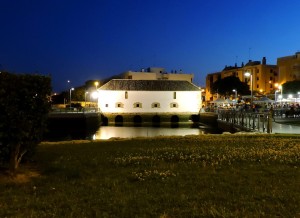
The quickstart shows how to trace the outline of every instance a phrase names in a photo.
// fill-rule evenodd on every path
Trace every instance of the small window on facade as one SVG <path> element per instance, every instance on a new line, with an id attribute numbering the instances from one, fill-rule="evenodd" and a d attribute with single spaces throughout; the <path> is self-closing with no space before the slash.
<path id="1" fill-rule="evenodd" d="M 273 77 L 270 77 L 270 81 L 274 80 L 273 79 Z"/>
<path id="2" fill-rule="evenodd" d="M 173 99 L 176 99 L 176 92 L 173 92 Z"/>
<path id="3" fill-rule="evenodd" d="M 152 103 L 152 108 L 160 108 L 160 103 L 154 102 L 156 103 Z"/>
<path id="4" fill-rule="evenodd" d="M 125 95 L 125 99 L 128 99 L 128 92 L 126 90 Z"/>
<path id="5" fill-rule="evenodd" d="M 259 79 L 259 77 L 257 77 L 257 82 Z"/>
<path id="6" fill-rule="evenodd" d="M 105 104 L 105 107 L 108 107 L 108 104 Z"/>
<path id="7" fill-rule="evenodd" d="M 171 103 L 170 106 L 172 108 L 178 108 L 178 104 L 176 103 Z"/>
<path id="8" fill-rule="evenodd" d="M 130 75 L 129 74 L 128 79 L 132 79 L 132 75 Z"/>
<path id="9" fill-rule="evenodd" d="M 259 85 L 257 85 L 257 88 L 259 88 Z"/>
<path id="10" fill-rule="evenodd" d="M 134 108 L 142 108 L 142 103 L 138 102 L 134 103 Z"/>
<path id="11" fill-rule="evenodd" d="M 115 106 L 117 108 L 123 108 L 124 106 L 125 105 L 121 102 L 117 102 Z"/>

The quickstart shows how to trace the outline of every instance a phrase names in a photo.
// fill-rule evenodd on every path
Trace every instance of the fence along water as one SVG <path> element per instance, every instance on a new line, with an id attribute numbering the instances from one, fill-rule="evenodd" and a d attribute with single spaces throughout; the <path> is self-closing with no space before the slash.
<path id="1" fill-rule="evenodd" d="M 272 111 L 264 112 L 242 112 L 231 110 L 219 110 L 218 113 L 218 121 L 222 123 L 224 123 L 228 125 L 232 128 L 245 130 L 272 133 L 273 112 Z"/>

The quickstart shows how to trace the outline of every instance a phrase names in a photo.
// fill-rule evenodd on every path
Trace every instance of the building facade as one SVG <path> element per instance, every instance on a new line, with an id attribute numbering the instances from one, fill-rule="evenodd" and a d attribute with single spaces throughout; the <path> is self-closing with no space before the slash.
<path id="1" fill-rule="evenodd" d="M 98 89 L 98 106 L 108 123 L 121 122 L 134 122 L 138 120 L 140 122 L 151 122 L 155 121 L 168 122 L 172 121 L 183 122 L 189 121 L 194 116 L 198 115 L 202 105 L 201 96 L 201 89 L 188 81 L 170 80 L 144 80 L 122 79 L 115 79 L 110 81 Z"/>
<path id="2" fill-rule="evenodd" d="M 241 82 L 246 82 L 249 86 L 254 92 L 258 92 L 263 95 L 272 94 L 274 93 L 276 88 L 275 84 L 278 83 L 278 69 L 276 65 L 267 65 L 265 56 L 261 61 L 254 61 L 250 60 L 246 65 L 242 64 L 239 68 L 237 65 L 233 66 L 227 66 L 220 72 L 208 74 L 206 78 L 206 100 L 209 101 L 215 100 L 217 98 L 217 94 L 212 92 L 212 87 L 213 83 L 219 79 L 222 79 L 229 76 L 234 76 L 239 78 Z M 251 77 L 244 76 L 247 71 L 252 75 L 253 88 L 251 82 Z"/>
<path id="3" fill-rule="evenodd" d="M 281 85 L 289 81 L 298 80 L 300 80 L 300 52 L 296 52 L 295 55 L 287 56 L 278 58 L 277 60 L 277 64 L 279 72 L 279 78 L 278 83 Z"/>
<path id="4" fill-rule="evenodd" d="M 142 70 L 137 72 L 135 71 L 128 71 L 123 74 L 124 75 L 124 79 L 141 80 L 182 80 L 187 81 L 192 83 L 193 81 L 194 76 L 193 74 L 189 74 L 183 73 L 183 71 L 182 70 L 176 71 L 171 71 L 171 73 L 167 73 L 164 68 L 157 68 L 151 67 L 144 70 L 143 68 Z"/>

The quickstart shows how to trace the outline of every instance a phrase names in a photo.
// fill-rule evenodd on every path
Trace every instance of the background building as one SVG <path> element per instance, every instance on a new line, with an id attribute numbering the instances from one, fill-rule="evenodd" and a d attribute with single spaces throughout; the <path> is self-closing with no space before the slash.
<path id="1" fill-rule="evenodd" d="M 287 56 L 278 58 L 277 60 L 277 64 L 279 72 L 279 78 L 278 83 L 282 85 L 283 84 L 289 81 L 298 80 L 300 80 L 300 52 L 296 52 L 295 55 Z"/>
<path id="2" fill-rule="evenodd" d="M 261 61 L 254 61 L 250 60 L 246 65 L 242 64 L 239 68 L 235 63 L 235 66 L 227 66 L 220 72 L 208 74 L 206 78 L 206 101 L 210 101 L 214 100 L 218 97 L 216 93 L 213 95 L 212 91 L 212 87 L 213 83 L 219 79 L 222 79 L 229 76 L 233 76 L 238 77 L 240 81 L 245 82 L 249 84 L 249 88 L 251 89 L 251 79 L 245 76 L 245 73 L 248 72 L 252 75 L 253 83 L 253 91 L 259 93 L 263 95 L 274 94 L 275 89 L 276 89 L 275 85 L 278 81 L 278 69 L 276 65 L 268 65 L 264 56 Z"/>
<path id="3" fill-rule="evenodd" d="M 192 83 L 193 82 L 194 74 L 184 74 L 182 70 L 176 71 L 171 71 L 171 73 L 167 73 L 164 68 L 159 68 L 152 67 L 145 69 L 140 70 L 142 71 L 128 71 L 123 74 L 123 78 L 125 79 L 140 80 L 182 80 L 187 81 Z"/>

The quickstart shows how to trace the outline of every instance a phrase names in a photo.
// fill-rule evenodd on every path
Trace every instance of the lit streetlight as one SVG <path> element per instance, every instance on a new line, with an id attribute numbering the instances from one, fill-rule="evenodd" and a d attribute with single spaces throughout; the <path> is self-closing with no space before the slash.
<path id="1" fill-rule="evenodd" d="M 69 97 L 67 97 L 67 94 L 66 94 L 66 96 L 64 96 L 64 104 L 66 108 L 66 103 L 68 99 L 67 98 Z M 69 88 L 70 87 L 70 83 L 71 81 L 70 80 L 67 80 L 67 91 Z M 67 92 L 66 93 L 67 93 Z"/>
<path id="2" fill-rule="evenodd" d="M 235 103 L 237 103 L 237 91 L 238 90 L 234 89 L 231 91 L 235 92 Z"/>
<path id="3" fill-rule="evenodd" d="M 75 88 L 70 88 L 69 93 L 70 91 L 70 108 L 71 106 L 71 93 L 74 89 Z"/>
<path id="4" fill-rule="evenodd" d="M 94 81 L 95 88 L 96 86 L 96 92 L 97 90 L 97 86 L 98 88 L 99 82 L 97 80 L 95 83 Z"/>
<path id="5" fill-rule="evenodd" d="M 251 72 L 245 72 L 245 74 L 243 74 L 247 77 L 250 77 L 251 91 L 251 106 L 253 103 L 253 78 L 251 77 L 253 77 Z"/>
<path id="6" fill-rule="evenodd" d="M 97 80 L 94 84 L 96 88 L 97 98 L 96 102 L 97 100 L 96 106 L 98 111 L 98 92 L 97 88 L 99 84 L 99 83 Z"/>
<path id="7" fill-rule="evenodd" d="M 281 94 L 281 104 L 282 106 L 283 96 L 283 89 L 282 85 L 279 85 L 278 88 L 280 90 Z"/>
<path id="8" fill-rule="evenodd" d="M 277 94 L 279 91 L 280 90 L 276 90 L 275 93 L 275 103 L 276 103 L 278 99 L 277 98 Z"/>
<path id="9" fill-rule="evenodd" d="M 85 108 L 86 106 L 86 96 L 89 92 L 86 91 L 85 94 Z"/>

